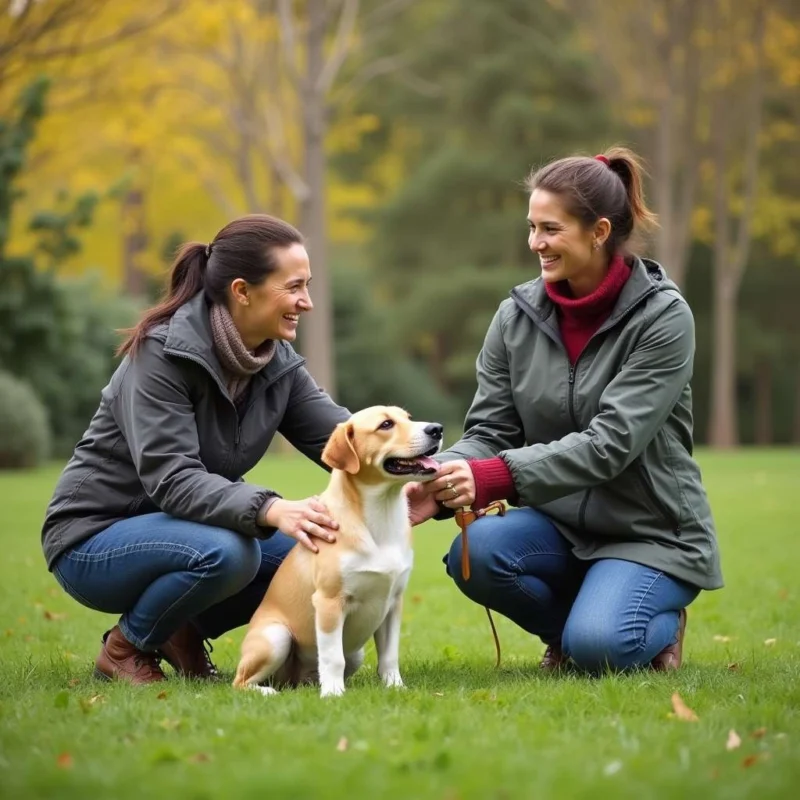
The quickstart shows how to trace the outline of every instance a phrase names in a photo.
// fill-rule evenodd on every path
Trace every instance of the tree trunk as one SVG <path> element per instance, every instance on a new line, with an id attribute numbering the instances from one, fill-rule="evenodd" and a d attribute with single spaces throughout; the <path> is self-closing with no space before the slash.
<path id="1" fill-rule="evenodd" d="M 307 66 L 303 103 L 304 153 L 304 173 L 309 192 L 301 207 L 301 229 L 306 237 L 311 261 L 314 311 L 303 320 L 303 353 L 307 360 L 308 368 L 317 383 L 334 397 L 336 391 L 334 368 L 332 297 L 327 248 L 326 209 L 326 166 L 325 141 L 327 109 L 324 92 L 320 91 L 318 80 L 324 66 L 324 42 L 326 23 L 325 0 L 309 0 L 307 7 L 308 29 L 306 40 Z"/>
<path id="2" fill-rule="evenodd" d="M 133 296 L 140 296 L 146 292 L 146 275 L 142 262 L 142 258 L 148 243 L 144 189 L 140 185 L 131 187 L 124 195 L 121 202 L 121 211 L 123 238 L 122 245 L 123 285 L 126 292 Z M 131 160 L 136 166 L 140 160 L 140 153 L 134 153 Z"/>
<path id="3" fill-rule="evenodd" d="M 792 444 L 800 446 L 800 366 L 796 367 L 795 380 L 795 393 L 794 414 L 792 436 Z"/>
<path id="4" fill-rule="evenodd" d="M 755 443 L 760 446 L 767 447 L 773 443 L 773 399 L 772 366 L 768 360 L 759 363 L 755 371 Z"/>
<path id="5" fill-rule="evenodd" d="M 738 444 L 737 420 L 738 416 L 736 389 L 736 311 L 737 293 L 735 283 L 723 268 L 716 267 L 715 272 L 713 303 L 714 327 L 714 342 L 709 437 L 709 443 L 715 448 L 732 448 Z"/>

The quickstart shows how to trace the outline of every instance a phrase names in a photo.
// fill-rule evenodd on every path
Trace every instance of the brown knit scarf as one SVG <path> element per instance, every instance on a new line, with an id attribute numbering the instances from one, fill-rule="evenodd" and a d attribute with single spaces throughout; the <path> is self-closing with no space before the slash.
<path id="1" fill-rule="evenodd" d="M 227 308 L 223 305 L 213 304 L 210 310 L 210 319 L 215 351 L 223 369 L 228 392 L 234 401 L 240 396 L 247 386 L 252 376 L 269 363 L 276 351 L 276 344 L 274 340 L 266 340 L 254 351 L 247 350 Z"/>

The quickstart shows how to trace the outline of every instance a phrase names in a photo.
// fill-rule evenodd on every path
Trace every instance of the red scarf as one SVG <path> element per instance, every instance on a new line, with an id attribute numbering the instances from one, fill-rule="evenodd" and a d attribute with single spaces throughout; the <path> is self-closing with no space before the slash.
<path id="1" fill-rule="evenodd" d="M 567 280 L 556 283 L 545 283 L 545 289 L 550 299 L 558 307 L 559 326 L 561 334 L 570 362 L 574 364 L 590 338 L 608 318 L 631 272 L 622 255 L 617 253 L 610 262 L 608 272 L 599 286 L 589 295 L 579 298 L 573 298 Z"/>

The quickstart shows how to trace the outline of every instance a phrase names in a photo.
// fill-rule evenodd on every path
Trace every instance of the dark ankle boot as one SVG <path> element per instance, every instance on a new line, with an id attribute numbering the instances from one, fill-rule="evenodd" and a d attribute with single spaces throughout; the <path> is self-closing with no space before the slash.
<path id="1" fill-rule="evenodd" d="M 119 627 L 115 626 L 103 636 L 103 645 L 95 663 L 94 676 L 104 680 L 119 679 L 138 685 L 162 681 L 166 679 L 160 667 L 157 653 L 141 651 L 125 639 Z"/>
<path id="2" fill-rule="evenodd" d="M 565 667 L 567 663 L 567 659 L 564 655 L 560 645 L 549 644 L 538 666 L 544 671 L 557 671 Z"/>
<path id="3" fill-rule="evenodd" d="M 178 674 L 188 678 L 211 679 L 219 679 L 219 674 L 211 659 L 202 636 L 191 622 L 187 622 L 173 634 L 167 642 L 159 648 L 160 655 L 175 669 Z"/>

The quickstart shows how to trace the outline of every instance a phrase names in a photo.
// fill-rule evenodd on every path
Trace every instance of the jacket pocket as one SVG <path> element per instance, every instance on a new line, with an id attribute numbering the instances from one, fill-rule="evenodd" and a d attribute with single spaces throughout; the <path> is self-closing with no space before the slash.
<path id="1" fill-rule="evenodd" d="M 675 533 L 679 538 L 681 535 L 681 528 L 680 519 L 668 507 L 661 499 L 654 487 L 649 474 L 645 466 L 640 459 L 637 463 L 636 476 L 638 481 L 654 510 Z"/>

